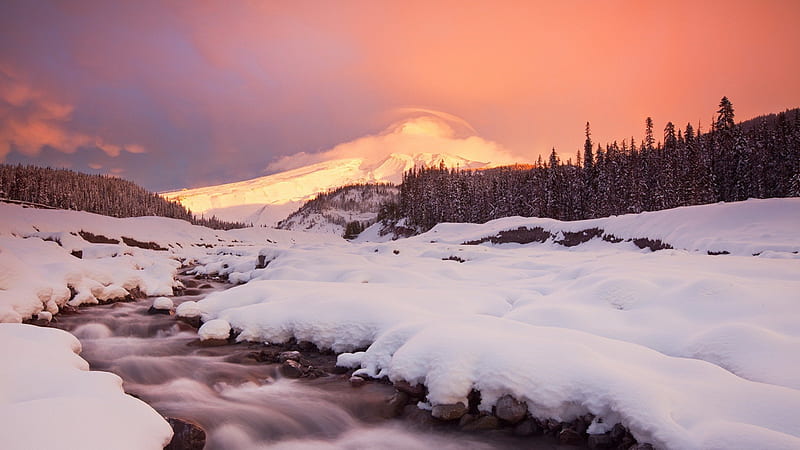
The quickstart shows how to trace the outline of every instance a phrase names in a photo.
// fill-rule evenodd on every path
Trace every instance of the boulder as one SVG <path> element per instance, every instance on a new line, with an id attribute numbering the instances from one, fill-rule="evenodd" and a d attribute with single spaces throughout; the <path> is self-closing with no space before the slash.
<path id="1" fill-rule="evenodd" d="M 359 376 L 351 376 L 349 379 L 349 384 L 353 387 L 360 387 L 367 383 L 366 382 L 367 380 Z"/>
<path id="2" fill-rule="evenodd" d="M 419 384 L 411 385 L 408 381 L 404 380 L 398 380 L 394 382 L 395 388 L 402 392 L 406 393 L 412 397 L 423 397 L 425 394 L 425 385 Z"/>
<path id="3" fill-rule="evenodd" d="M 172 418 L 166 418 L 172 428 L 174 433 L 171 441 L 165 448 L 165 450 L 200 450 L 204 448 L 206 441 L 206 432 L 198 425 L 184 420 Z"/>
<path id="4" fill-rule="evenodd" d="M 299 362 L 292 360 L 287 360 L 280 366 L 280 371 L 283 376 L 287 378 L 300 378 L 304 373 L 303 367 Z"/>
<path id="5" fill-rule="evenodd" d="M 498 418 L 492 415 L 482 415 L 471 421 L 463 425 L 461 428 L 464 431 L 474 431 L 491 430 L 496 429 L 500 426 L 500 422 Z"/>
<path id="6" fill-rule="evenodd" d="M 513 433 L 518 436 L 528 436 L 539 435 L 543 433 L 543 430 L 538 421 L 532 418 L 529 418 L 518 423 L 513 429 Z"/>
<path id="7" fill-rule="evenodd" d="M 462 402 L 457 402 L 459 403 L 451 404 L 435 405 L 432 409 L 432 416 L 438 419 L 447 421 L 458 420 L 468 412 L 467 406 Z"/>
<path id="8" fill-rule="evenodd" d="M 564 428 L 559 432 L 558 436 L 558 440 L 561 445 L 583 445 L 583 436 L 575 430 L 571 428 Z"/>
<path id="9" fill-rule="evenodd" d="M 595 434 L 593 435 L 589 435 L 587 442 L 589 449 L 594 450 L 600 450 L 611 449 L 616 447 L 614 439 L 610 435 L 606 434 Z"/>
<path id="10" fill-rule="evenodd" d="M 498 400 L 495 409 L 495 413 L 497 417 L 510 423 L 515 424 L 524 419 L 528 411 L 528 407 L 526 403 L 517 400 L 509 395 L 505 395 Z"/>
<path id="11" fill-rule="evenodd" d="M 296 351 L 283 351 L 278 356 L 278 361 L 282 363 L 289 360 L 300 362 L 302 356 L 300 352 Z"/>

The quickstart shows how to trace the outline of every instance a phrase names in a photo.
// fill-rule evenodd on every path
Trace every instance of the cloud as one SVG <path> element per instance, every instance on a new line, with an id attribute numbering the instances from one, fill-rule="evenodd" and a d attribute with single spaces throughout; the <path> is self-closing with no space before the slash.
<path id="1" fill-rule="evenodd" d="M 499 144 L 479 137 L 473 127 L 466 121 L 456 116 L 438 111 L 417 108 L 409 109 L 395 110 L 405 113 L 418 113 L 413 117 L 408 117 L 394 123 L 378 134 L 365 136 L 337 145 L 331 149 L 317 153 L 302 152 L 282 158 L 268 165 L 264 172 L 271 173 L 289 170 L 325 161 L 350 158 L 365 158 L 364 165 L 370 165 L 378 162 L 392 154 L 403 154 L 414 155 L 422 153 L 444 154 L 461 157 L 465 159 L 495 165 L 511 164 L 528 159 L 513 154 Z"/>
<path id="2" fill-rule="evenodd" d="M 73 153 L 81 147 L 95 147 L 112 157 L 119 156 L 122 151 L 133 153 L 142 153 L 146 151 L 142 146 L 134 144 L 122 145 L 111 143 L 98 136 L 92 136 L 70 128 L 73 110 L 73 106 L 48 97 L 44 92 L 14 77 L 6 70 L 0 70 L 0 161 L 4 161 L 6 156 L 14 150 L 29 157 L 38 155 L 44 147 L 51 147 L 63 153 Z"/>

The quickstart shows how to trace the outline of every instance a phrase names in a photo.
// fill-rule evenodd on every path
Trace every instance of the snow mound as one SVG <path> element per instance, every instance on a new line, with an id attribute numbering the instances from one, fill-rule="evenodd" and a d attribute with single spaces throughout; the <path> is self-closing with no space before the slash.
<path id="1" fill-rule="evenodd" d="M 202 341 L 209 340 L 227 340 L 230 335 L 231 327 L 227 321 L 220 319 L 214 319 L 203 324 L 198 331 L 198 335 Z"/>
<path id="2" fill-rule="evenodd" d="M 171 310 L 174 308 L 174 304 L 172 300 L 166 297 L 159 297 L 153 300 L 152 307 L 157 310 Z"/>
<path id="3" fill-rule="evenodd" d="M 0 448 L 61 448 L 108 449 L 111 442 L 118 449 L 160 449 L 169 443 L 172 436 L 171 427 L 159 414 L 143 402 L 124 393 L 121 379 L 112 373 L 89 371 L 89 364 L 77 355 L 81 349 L 79 341 L 73 336 L 61 330 L 17 324 L 0 324 L 0 359 L 6 362 L 0 372 L 0 421 L 3 431 L 0 435 Z"/>

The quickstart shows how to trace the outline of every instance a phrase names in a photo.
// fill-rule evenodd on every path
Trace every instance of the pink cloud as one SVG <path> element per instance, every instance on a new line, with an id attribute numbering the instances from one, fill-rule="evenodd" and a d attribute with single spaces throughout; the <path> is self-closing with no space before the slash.
<path id="1" fill-rule="evenodd" d="M 10 75 L 9 71 L 4 70 L 0 72 L 0 162 L 14 149 L 27 156 L 37 156 L 44 146 L 48 146 L 64 153 L 73 153 L 82 147 L 92 146 L 100 149 L 109 156 L 116 157 L 123 151 L 134 153 L 145 153 L 145 148 L 135 144 L 121 145 L 109 142 L 98 136 L 92 136 L 73 129 L 71 123 L 74 107 L 49 96 L 46 92 Z"/>

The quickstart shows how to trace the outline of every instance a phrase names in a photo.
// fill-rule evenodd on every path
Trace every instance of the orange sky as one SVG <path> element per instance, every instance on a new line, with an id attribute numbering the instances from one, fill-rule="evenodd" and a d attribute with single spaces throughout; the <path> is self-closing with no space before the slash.
<path id="1" fill-rule="evenodd" d="M 722 95 L 732 98 L 739 119 L 800 106 L 800 1 L 647 2 L 643 1 L 479 2 L 450 1 L 270 2 L 138 2 L 128 5 L 97 1 L 72 2 L 10 1 L 0 21 L 0 154 L 5 160 L 64 165 L 81 170 L 116 170 L 153 189 L 203 185 L 262 175 L 269 164 L 297 152 L 314 153 L 380 130 L 398 119 L 395 112 L 404 107 L 428 108 L 462 117 L 483 137 L 530 161 L 554 147 L 567 158 L 582 146 L 584 122 L 591 121 L 595 141 L 641 137 L 645 117 L 652 116 L 659 130 L 669 119 L 684 127 L 687 121 L 707 125 Z"/>

